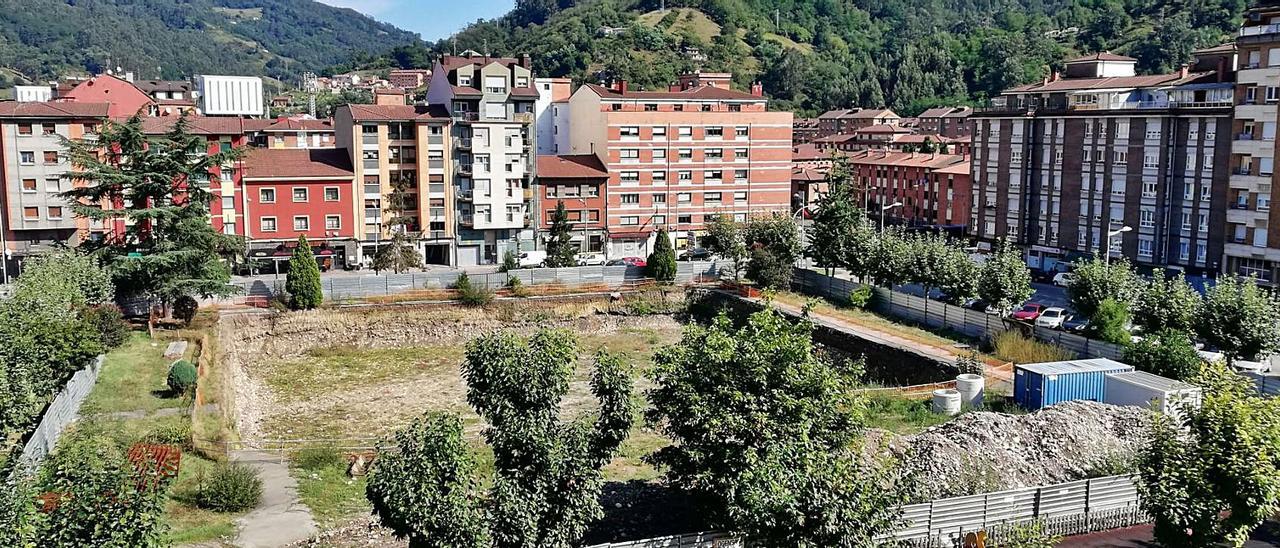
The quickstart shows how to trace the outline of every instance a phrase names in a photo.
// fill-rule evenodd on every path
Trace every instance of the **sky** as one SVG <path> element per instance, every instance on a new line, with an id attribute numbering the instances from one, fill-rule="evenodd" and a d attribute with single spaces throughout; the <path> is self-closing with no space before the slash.
<path id="1" fill-rule="evenodd" d="M 514 0 L 318 0 L 323 3 L 335 6 L 352 8 L 375 19 L 392 24 L 406 30 L 419 33 L 424 40 L 433 41 L 450 36 L 467 24 L 481 18 L 490 19 L 503 15 L 514 6 Z"/>

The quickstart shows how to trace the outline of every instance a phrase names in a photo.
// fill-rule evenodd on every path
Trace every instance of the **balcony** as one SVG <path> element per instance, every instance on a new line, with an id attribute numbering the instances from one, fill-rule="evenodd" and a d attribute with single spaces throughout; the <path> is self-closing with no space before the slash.
<path id="1" fill-rule="evenodd" d="M 456 111 L 451 114 L 452 120 L 460 122 L 468 122 L 477 121 L 479 118 L 479 112 L 461 111 Z"/>
<path id="2" fill-rule="evenodd" d="M 519 112 L 513 114 L 512 118 L 514 121 L 526 124 L 530 124 L 533 123 L 534 117 L 533 113 L 527 112 Z"/>
<path id="3" fill-rule="evenodd" d="M 473 190 L 469 189 L 465 189 L 463 190 L 459 190 L 457 194 L 457 199 L 461 201 L 473 201 Z"/>
<path id="4" fill-rule="evenodd" d="M 455 161 L 454 166 L 455 171 L 462 175 L 468 175 L 472 174 L 473 170 L 473 164 L 470 162 L 465 162 Z"/>
<path id="5" fill-rule="evenodd" d="M 1280 24 L 1270 24 L 1264 25 L 1246 26 L 1239 29 L 1238 36 L 1242 37 L 1261 36 L 1280 33 Z"/>
<path id="6" fill-rule="evenodd" d="M 472 138 L 468 137 L 458 137 L 454 139 L 454 147 L 460 149 L 472 149 Z"/>
<path id="7" fill-rule="evenodd" d="M 1253 140 L 1253 133 L 1240 133 L 1236 135 L 1236 140 L 1248 141 Z"/>
<path id="8" fill-rule="evenodd" d="M 474 226 L 474 215 L 460 215 L 458 219 L 460 224 L 464 226 Z"/>

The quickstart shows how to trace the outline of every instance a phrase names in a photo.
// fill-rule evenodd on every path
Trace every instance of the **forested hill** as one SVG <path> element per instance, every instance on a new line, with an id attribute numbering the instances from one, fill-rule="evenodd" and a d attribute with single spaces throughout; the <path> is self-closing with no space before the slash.
<path id="1" fill-rule="evenodd" d="M 373 20 L 349 9 L 340 9 L 310 0 L 0 0 L 0 68 L 0 85 L 24 79 L 41 81 L 66 72 L 100 72 L 117 65 L 147 78 L 176 78 L 202 73 L 290 76 L 348 61 L 356 52 L 380 52 L 417 40 L 417 35 Z"/>
<path id="2" fill-rule="evenodd" d="M 660 87 L 686 69 L 733 70 L 741 84 L 760 78 L 777 106 L 809 114 L 847 105 L 888 106 L 908 116 L 935 104 L 977 100 L 1016 84 L 1037 80 L 1071 54 L 1107 50 L 1137 57 L 1141 72 L 1173 71 L 1194 49 L 1227 41 L 1239 24 L 1246 0 L 666 0 L 666 12 L 659 11 L 661 0 L 518 0 L 515 10 L 501 19 L 476 23 L 435 47 L 442 51 L 472 49 L 499 54 L 530 52 L 538 74 L 591 81 L 619 77 L 647 88 Z M 408 65 L 422 62 L 422 48 L 408 47 L 383 58 L 382 63 Z"/>

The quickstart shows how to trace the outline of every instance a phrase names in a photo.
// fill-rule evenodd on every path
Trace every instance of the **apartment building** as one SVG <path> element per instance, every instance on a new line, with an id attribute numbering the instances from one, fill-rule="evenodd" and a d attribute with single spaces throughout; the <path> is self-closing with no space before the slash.
<path id="1" fill-rule="evenodd" d="M 572 90 L 572 80 L 565 78 L 536 78 L 534 84 L 540 96 L 535 104 L 536 134 L 536 150 L 538 156 L 556 155 L 569 151 L 569 125 L 570 121 L 568 103 Z"/>
<path id="2" fill-rule="evenodd" d="M 858 152 L 847 156 L 863 208 L 874 216 L 883 210 L 885 223 L 919 227 L 952 229 L 961 234 L 969 220 L 972 189 L 970 183 L 970 159 L 963 155 L 912 152 L 898 152 L 882 150 Z"/>
<path id="3" fill-rule="evenodd" d="M 918 115 L 915 130 L 920 134 L 938 135 L 950 138 L 967 138 L 971 132 L 969 126 L 968 119 L 972 112 L 972 108 L 965 106 L 958 107 L 938 107 L 927 110 Z"/>
<path id="4" fill-rule="evenodd" d="M 60 138 L 77 139 L 93 132 L 107 118 L 111 105 L 104 103 L 59 102 L 0 102 L 0 257 L 6 273 L 12 277 L 24 258 L 60 244 L 75 245 L 91 233 L 101 235 L 105 228 L 100 224 L 76 218 L 68 205 L 58 194 L 71 188 L 71 182 L 63 178 L 72 167 L 63 154 Z"/>
<path id="5" fill-rule="evenodd" d="M 1197 52 L 1194 65 L 1172 74 L 1136 76 L 1134 59 L 1104 52 L 1067 61 L 1064 75 L 1055 74 L 1037 83 L 1012 88 L 969 117 L 974 121 L 972 178 L 973 204 L 970 231 L 985 247 L 1005 237 L 1027 248 L 1027 261 L 1033 268 L 1051 269 L 1058 262 L 1098 253 L 1127 257 L 1140 266 L 1181 269 L 1191 274 L 1211 273 L 1221 269 L 1231 153 L 1231 124 L 1234 69 L 1233 54 L 1214 48 Z"/>
<path id="6" fill-rule="evenodd" d="M 1280 209 L 1272 209 L 1270 203 L 1280 198 L 1280 186 L 1275 179 L 1276 135 L 1280 97 L 1280 4 L 1249 8 L 1235 43 L 1240 64 L 1237 74 L 1231 159 L 1232 170 L 1229 181 L 1224 270 L 1229 273 L 1257 277 L 1259 281 L 1274 287 L 1280 279 Z"/>
<path id="7" fill-rule="evenodd" d="M 425 86 L 429 82 L 431 75 L 431 71 L 426 69 L 394 69 L 390 71 L 388 78 L 390 85 L 400 89 L 409 90 Z"/>
<path id="8" fill-rule="evenodd" d="M 606 253 L 611 257 L 640 256 L 652 249 L 653 236 L 660 227 L 672 232 L 677 248 L 693 246 L 709 218 L 727 214 L 740 221 L 753 214 L 788 210 L 790 189 L 792 113 L 768 111 L 759 83 L 753 86 L 750 93 L 728 89 L 729 76 L 697 74 L 682 77 L 680 83 L 664 91 L 633 91 L 622 80 L 609 87 L 584 84 L 570 97 L 571 127 L 571 154 L 596 154 L 607 167 Z"/>
<path id="9" fill-rule="evenodd" d="M 266 136 L 262 145 L 271 148 L 282 149 L 333 148 L 335 144 L 335 131 L 332 119 L 296 118 L 281 117 L 260 130 Z"/>
<path id="10" fill-rule="evenodd" d="M 436 62 L 427 94 L 428 104 L 442 106 L 453 123 L 450 127 L 453 186 L 457 193 L 458 227 L 455 251 L 458 265 L 495 264 L 501 261 L 506 252 L 534 248 L 534 235 L 525 222 L 535 197 L 531 189 L 535 166 L 535 104 L 541 95 L 535 87 L 529 57 L 499 58 L 468 51 L 458 56 L 445 56 Z"/>
<path id="11" fill-rule="evenodd" d="M 817 131 L 812 135 L 814 139 L 835 135 L 852 134 L 857 130 L 876 125 L 887 125 L 898 126 L 903 119 L 890 109 L 875 109 L 853 108 L 827 111 L 820 115 L 817 120 Z"/>
<path id="12" fill-rule="evenodd" d="M 306 236 L 322 269 L 343 268 L 359 263 L 360 254 L 356 200 L 358 191 L 350 156 L 341 149 L 254 149 L 248 153 L 243 161 L 243 189 L 242 196 L 249 258 L 270 261 L 288 261 L 299 236 Z"/>
<path id="13" fill-rule="evenodd" d="M 107 74 L 103 74 L 80 81 L 68 90 L 59 89 L 58 100 L 88 103 L 106 103 L 110 105 L 108 116 L 115 118 L 132 116 L 138 114 L 145 116 L 155 113 L 156 103 L 148 94 L 140 89 L 131 82 L 132 73 L 123 78 Z"/>
<path id="14" fill-rule="evenodd" d="M 450 163 L 455 145 L 449 138 L 451 121 L 444 107 L 400 104 L 351 105 L 340 106 L 335 112 L 335 145 L 347 154 L 360 191 L 352 207 L 359 230 L 356 234 L 361 241 L 361 258 L 365 261 L 371 260 L 381 242 L 391 237 L 391 230 L 402 230 L 416 235 L 425 261 L 430 264 L 458 264 L 453 238 L 457 233 L 455 209 L 456 187 L 452 185 L 453 167 Z"/>
<path id="15" fill-rule="evenodd" d="M 537 160 L 537 187 L 540 194 L 540 204 L 538 227 L 545 232 L 550 229 L 558 204 L 564 202 L 568 219 L 573 228 L 572 241 L 583 252 L 603 252 L 606 235 L 605 215 L 607 206 L 605 195 L 609 174 L 606 167 L 595 154 L 578 155 L 538 155 Z"/>
<path id="16" fill-rule="evenodd" d="M 206 178 L 196 182 L 211 192 L 213 201 L 209 204 L 212 226 L 225 234 L 249 237 L 244 219 L 243 173 L 244 161 L 242 159 L 220 166 L 213 166 Z M 247 120 L 238 118 L 191 116 L 186 119 L 188 133 L 205 139 L 207 144 L 206 153 L 211 154 L 250 146 L 250 132 L 246 127 Z M 158 137 L 169 133 L 178 119 L 174 116 L 143 117 L 142 130 L 146 135 Z M 125 225 L 121 222 L 116 228 L 123 231 Z"/>

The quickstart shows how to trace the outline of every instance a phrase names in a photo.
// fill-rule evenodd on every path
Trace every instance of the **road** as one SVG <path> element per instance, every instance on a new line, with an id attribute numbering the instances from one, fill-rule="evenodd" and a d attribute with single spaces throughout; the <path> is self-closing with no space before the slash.
<path id="1" fill-rule="evenodd" d="M 1069 308 L 1069 301 L 1065 288 L 1045 283 L 1032 283 L 1034 293 L 1028 301 L 1049 306 Z M 917 285 L 907 284 L 909 285 L 895 286 L 895 290 L 923 297 L 924 289 Z M 935 290 L 931 292 L 931 298 L 939 298 L 943 295 L 939 291 Z"/>

